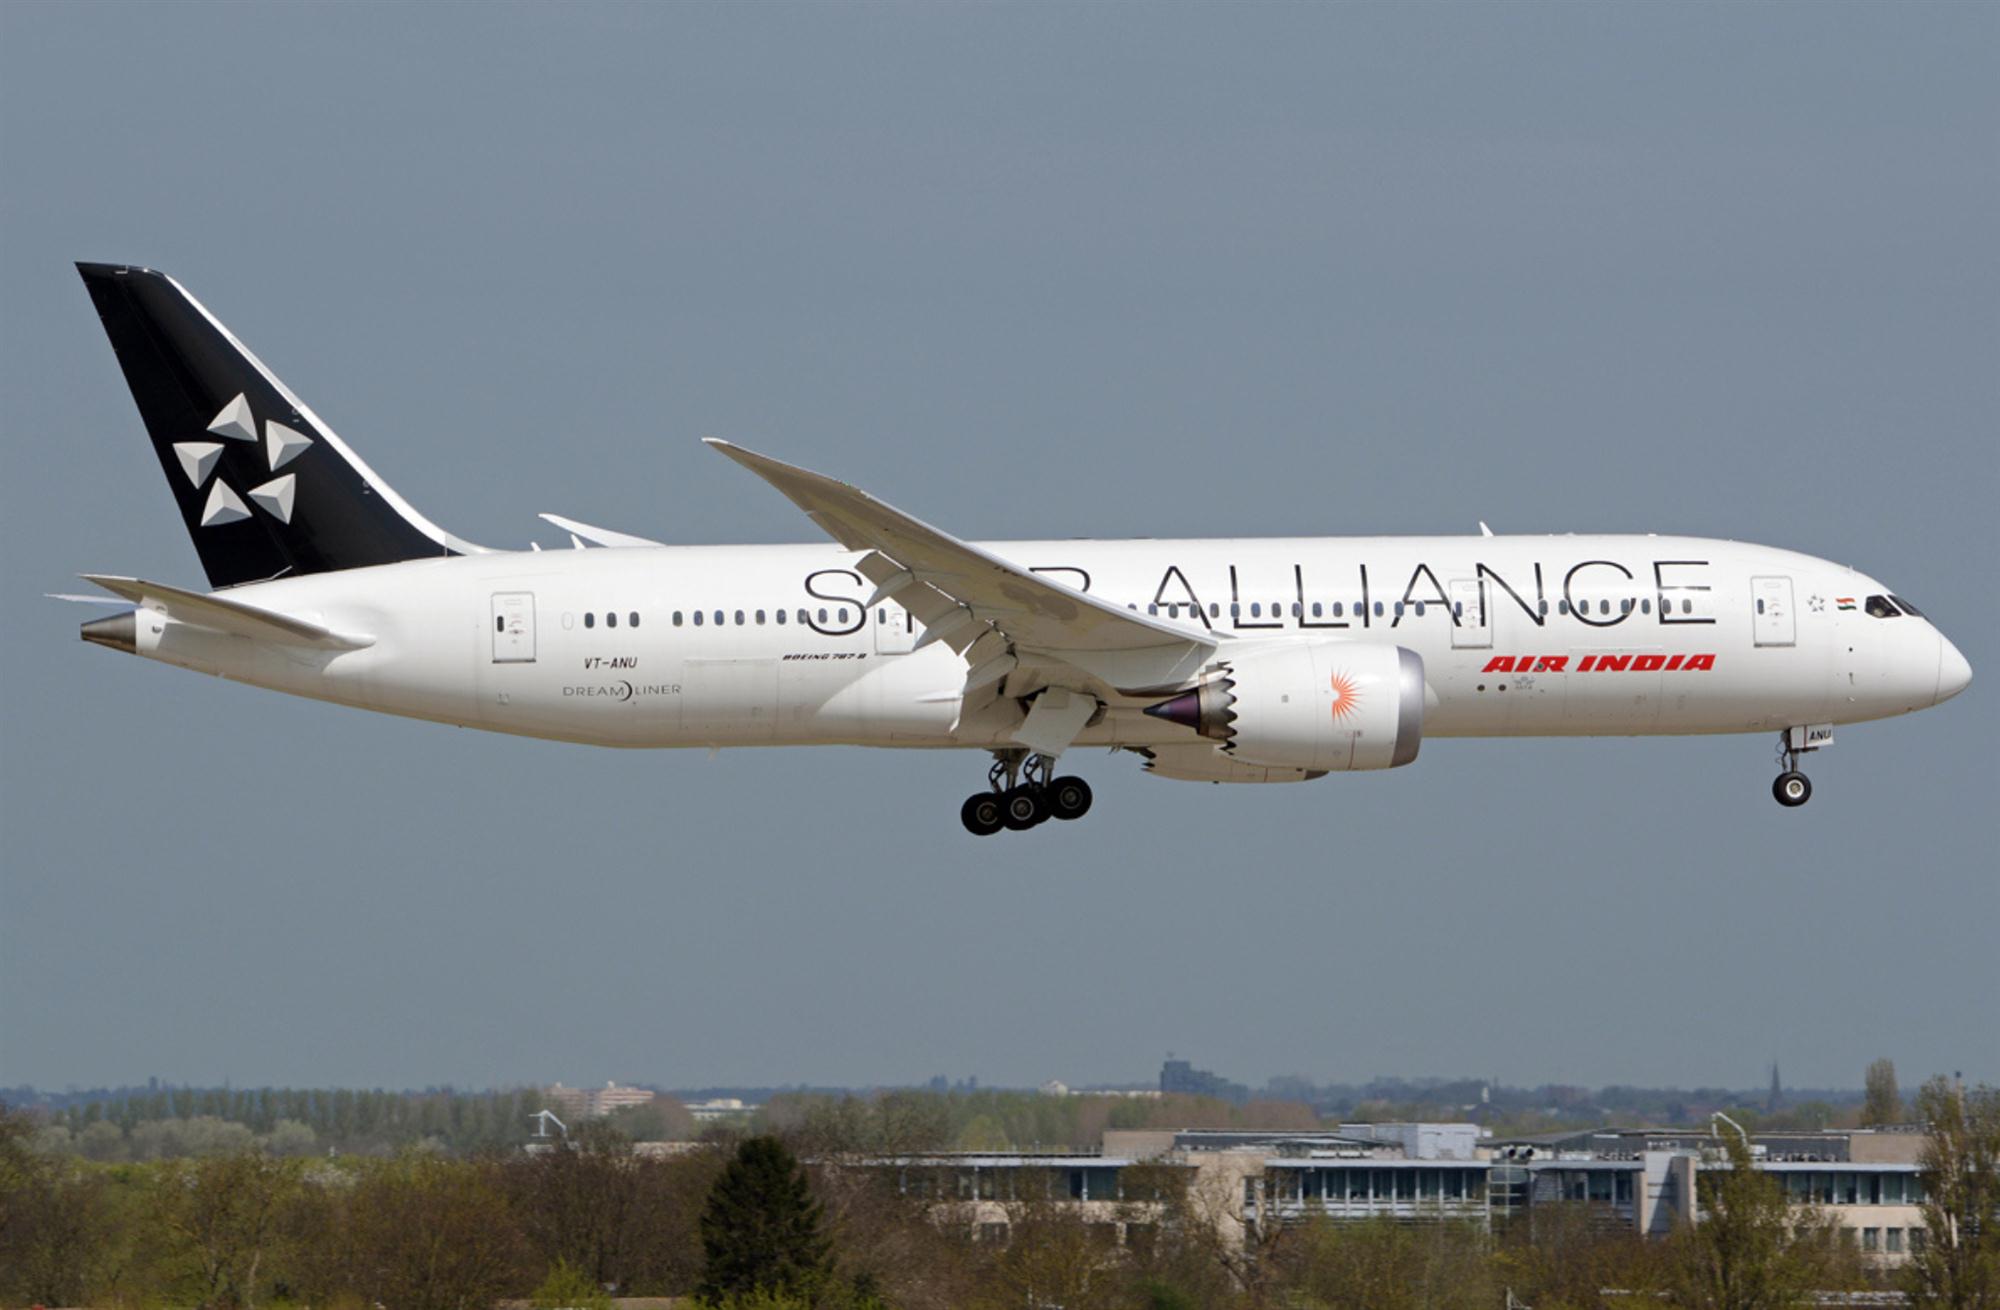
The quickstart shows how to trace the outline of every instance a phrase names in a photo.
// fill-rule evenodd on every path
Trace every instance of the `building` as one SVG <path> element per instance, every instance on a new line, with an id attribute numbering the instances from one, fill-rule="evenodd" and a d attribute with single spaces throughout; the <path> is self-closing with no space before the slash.
<path id="1" fill-rule="evenodd" d="M 1163 1064 L 1159 1081 L 1159 1091 L 1163 1094 L 1182 1094 L 1215 1098 L 1241 1105 L 1249 1099 L 1249 1088 L 1244 1084 L 1232 1082 L 1213 1072 L 1194 1068 L 1190 1061 L 1169 1058 Z"/>
<path id="2" fill-rule="evenodd" d="M 618 1109 L 651 1103 L 658 1096 L 653 1090 L 635 1087 L 622 1087 L 608 1081 L 603 1088 L 569 1088 L 558 1082 L 544 1091 L 545 1100 L 560 1113 L 576 1118 L 603 1117 Z"/>
<path id="3" fill-rule="evenodd" d="M 1248 1244 L 1260 1229 L 1322 1220 L 1462 1221 L 1486 1228 L 1537 1207 L 1565 1203 L 1589 1206 L 1603 1224 L 1662 1238 L 1680 1222 L 1698 1221 L 1698 1178 L 1703 1169 L 1728 1168 L 1720 1140 L 1712 1131 L 1685 1129 L 1599 1130 L 1495 1141 L 1470 1123 L 1347 1124 L 1326 1132 L 1180 1131 L 1107 1131 L 1096 1153 L 948 1153 L 874 1161 L 904 1194 L 932 1200 L 941 1221 L 971 1224 L 983 1239 L 1002 1240 L 1031 1204 L 1073 1205 L 1085 1222 L 1107 1225 L 1120 1243 L 1139 1240 L 1161 1220 L 1169 1196 L 1184 1196 L 1189 1212 L 1215 1227 L 1223 1241 Z M 1923 1241 L 1918 1157 L 1924 1138 L 1919 1130 L 1876 1129 L 1751 1135 L 1754 1166 L 1776 1177 L 1796 1204 L 1819 1206 L 1869 1260 L 1898 1264 Z"/>

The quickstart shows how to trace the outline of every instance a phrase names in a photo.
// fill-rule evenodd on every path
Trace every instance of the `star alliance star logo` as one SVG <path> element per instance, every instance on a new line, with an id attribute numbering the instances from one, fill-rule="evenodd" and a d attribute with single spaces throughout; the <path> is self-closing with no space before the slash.
<path id="1" fill-rule="evenodd" d="M 267 419 L 263 425 L 263 443 L 269 472 L 274 474 L 313 445 L 312 439 L 283 424 Z M 199 519 L 202 527 L 214 527 L 249 519 L 253 513 L 242 497 L 220 477 L 215 478 Z M 228 441 L 258 443 L 257 422 L 244 394 L 240 393 L 220 410 L 206 430 Z M 173 449 L 190 484 L 200 491 L 216 468 L 225 445 L 214 441 L 174 442 Z M 295 475 L 275 476 L 248 491 L 249 501 L 282 523 L 289 524 L 295 497 Z"/>
<path id="2" fill-rule="evenodd" d="M 1825 603 L 1825 598 L 1817 593 L 1808 598 L 1808 604 L 1810 611 L 1817 614 L 1824 611 Z"/>

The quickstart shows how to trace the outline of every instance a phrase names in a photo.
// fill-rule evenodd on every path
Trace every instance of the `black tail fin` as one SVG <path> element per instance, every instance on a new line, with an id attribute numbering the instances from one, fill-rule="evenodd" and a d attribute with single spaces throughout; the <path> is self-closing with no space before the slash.
<path id="1" fill-rule="evenodd" d="M 81 263 L 77 265 L 112 344 L 212 587 L 476 551 L 424 518 L 382 481 L 273 374 L 179 285 L 164 274 L 137 267 Z"/>

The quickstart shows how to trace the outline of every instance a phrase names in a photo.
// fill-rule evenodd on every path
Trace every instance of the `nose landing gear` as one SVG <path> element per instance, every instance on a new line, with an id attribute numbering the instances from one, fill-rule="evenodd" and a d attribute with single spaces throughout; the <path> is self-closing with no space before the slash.
<path id="1" fill-rule="evenodd" d="M 989 790 L 969 797 L 961 807 L 961 821 L 967 831 L 977 836 L 989 836 L 1001 830 L 1024 831 L 1050 819 L 1073 820 L 1082 817 L 1090 808 L 1093 793 L 1085 780 L 1075 776 L 1053 776 L 1054 758 L 1019 750 L 995 751 L 996 761 L 989 771 Z"/>
<path id="2" fill-rule="evenodd" d="M 1781 733 L 1777 753 L 1781 772 L 1772 785 L 1773 796 L 1780 805 L 1791 808 L 1804 805 L 1812 796 L 1812 785 L 1809 779 L 1798 767 L 1800 756 L 1832 743 L 1831 725 L 1822 725 L 1815 727 L 1793 727 Z"/>

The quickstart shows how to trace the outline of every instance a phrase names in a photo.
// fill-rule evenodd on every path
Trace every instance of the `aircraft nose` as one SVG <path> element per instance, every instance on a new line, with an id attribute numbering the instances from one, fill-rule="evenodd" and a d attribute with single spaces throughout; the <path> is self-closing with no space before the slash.
<path id="1" fill-rule="evenodd" d="M 1950 640 L 1940 635 L 1941 646 L 1938 684 L 1935 704 L 1942 703 L 1964 690 L 1971 681 L 1972 671 L 1968 661 Z"/>

